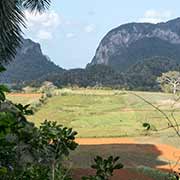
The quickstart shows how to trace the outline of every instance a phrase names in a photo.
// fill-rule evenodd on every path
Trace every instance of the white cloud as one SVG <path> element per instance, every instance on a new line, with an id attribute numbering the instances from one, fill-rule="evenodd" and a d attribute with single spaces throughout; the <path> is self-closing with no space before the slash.
<path id="1" fill-rule="evenodd" d="M 67 38 L 71 38 L 75 37 L 75 34 L 73 33 L 67 33 L 66 36 Z"/>
<path id="2" fill-rule="evenodd" d="M 172 17 L 172 12 L 168 10 L 162 11 L 158 11 L 151 9 L 152 10 L 147 10 L 142 18 L 139 19 L 140 22 L 143 22 L 156 23 L 168 20 L 169 19 Z"/>
<path id="3" fill-rule="evenodd" d="M 27 20 L 27 24 L 28 32 L 38 40 L 45 40 L 52 39 L 54 31 L 58 28 L 61 23 L 61 19 L 59 14 L 53 11 L 46 12 L 41 14 L 39 13 L 33 14 L 35 13 L 31 13 L 27 11 L 25 12 L 25 16 Z"/>
<path id="4" fill-rule="evenodd" d="M 96 30 L 94 29 L 96 28 L 94 24 L 90 24 L 86 26 L 85 25 L 84 31 L 88 33 L 90 33 Z"/>
<path id="5" fill-rule="evenodd" d="M 38 26 L 49 27 L 53 27 L 53 28 L 58 26 L 61 22 L 59 14 L 58 14 L 55 12 L 54 11 L 42 13 L 43 14 L 38 13 L 34 14 L 35 13 L 31 13 L 27 11 L 26 10 L 25 14 L 27 21 L 27 25 L 31 27 L 33 26 L 37 26 L 38 24 Z"/>

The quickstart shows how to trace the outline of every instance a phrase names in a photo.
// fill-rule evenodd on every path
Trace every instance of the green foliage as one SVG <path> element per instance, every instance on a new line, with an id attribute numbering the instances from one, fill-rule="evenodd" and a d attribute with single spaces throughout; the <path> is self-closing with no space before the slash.
<path id="1" fill-rule="evenodd" d="M 143 174 L 148 177 L 156 180 L 179 180 L 178 177 L 177 178 L 175 174 L 170 172 L 170 173 L 156 169 L 148 167 L 142 166 L 139 167 L 134 170 L 141 174 Z"/>
<path id="2" fill-rule="evenodd" d="M 38 139 L 39 149 L 41 149 L 40 157 L 39 158 L 42 162 L 42 163 L 48 167 L 50 167 L 51 171 L 52 180 L 57 179 L 60 177 L 56 178 L 56 174 L 60 172 L 59 171 L 63 170 L 62 165 L 62 161 L 64 156 L 68 156 L 70 152 L 71 151 L 76 149 L 77 145 L 78 144 L 74 141 L 77 134 L 77 132 L 57 124 L 57 122 L 54 122 L 46 121 L 40 126 L 39 130 L 40 134 Z M 61 167 L 60 169 L 58 168 Z"/>
<path id="3" fill-rule="evenodd" d="M 88 87 L 86 86 L 94 87 L 98 87 L 105 86 L 110 87 L 118 85 L 116 84 L 121 84 L 125 81 L 123 81 L 123 76 L 120 74 L 114 71 L 111 67 L 104 65 L 95 65 L 91 67 L 87 67 L 86 69 L 74 69 L 68 70 L 58 73 L 51 73 L 46 76 L 39 78 L 36 83 L 39 84 L 39 82 L 41 83 L 45 81 L 49 81 L 54 83 L 56 86 L 61 87 L 67 86 L 76 87 L 74 86 L 83 87 Z"/>
<path id="4" fill-rule="evenodd" d="M 85 69 L 78 69 L 64 70 L 56 66 L 51 62 L 47 60 L 44 56 L 40 57 L 33 52 L 24 59 L 19 58 L 7 66 L 8 71 L 4 73 L 1 79 L 4 83 L 5 82 L 12 84 L 12 88 L 16 87 L 15 84 L 18 84 L 18 87 L 31 86 L 36 87 L 40 87 L 42 92 L 46 91 L 49 95 L 48 86 L 43 82 L 47 81 L 51 82 L 56 86 L 50 86 L 50 88 L 59 87 L 92 87 L 97 89 L 104 88 L 135 90 L 159 91 L 160 87 L 156 79 L 163 73 L 170 71 L 177 71 L 180 69 L 180 65 L 174 60 L 170 58 L 164 57 L 154 57 L 147 59 L 146 58 L 133 64 L 128 68 L 126 72 L 115 71 L 112 67 L 104 65 L 97 65 L 89 66 Z M 26 64 L 33 64 L 30 68 Z M 32 61 L 33 58 L 35 62 Z"/>
<path id="5" fill-rule="evenodd" d="M 0 72 L 2 72 L 6 71 L 6 68 L 4 66 L 0 65 Z"/>
<path id="6" fill-rule="evenodd" d="M 30 105 L 14 104 L 10 101 L 6 100 L 5 94 L 8 90 L 6 87 L 1 85 L 0 88 L 0 92 L 3 96 L 1 97 L 0 106 L 0 174 L 2 180 L 8 180 L 6 179 L 17 180 L 21 179 L 24 180 L 33 180 L 42 179 L 47 180 L 52 179 L 61 180 L 64 176 L 64 180 L 68 180 L 67 173 L 62 164 L 63 158 L 69 155 L 70 151 L 76 149 L 77 145 L 74 140 L 77 133 L 71 129 L 59 125 L 55 122 L 46 121 L 41 124 L 40 128 L 36 128 L 33 123 L 28 122 L 26 118 L 27 115 L 32 115 L 33 111 L 29 109 Z"/>
<path id="7" fill-rule="evenodd" d="M 179 180 L 180 178 L 179 176 L 173 174 L 169 174 L 166 178 L 166 180 Z"/>
<path id="8" fill-rule="evenodd" d="M 10 92 L 8 88 L 4 85 L 0 85 L 0 100 L 1 102 L 5 101 L 6 97 L 5 99 L 5 92 Z"/>
<path id="9" fill-rule="evenodd" d="M 9 179 L 7 178 L 11 176 L 13 177 L 15 172 L 19 171 L 19 169 L 23 169 L 26 165 L 34 160 L 32 151 L 33 147 L 32 141 L 37 131 L 33 124 L 27 121 L 25 115 L 27 115 L 31 113 L 31 111 L 27 108 L 30 106 L 24 106 L 16 105 L 9 101 L 5 100 L 0 104 L 0 138 L 0 169 L 5 171 L 1 171 L 1 172 L 5 179 Z"/>
<path id="10" fill-rule="evenodd" d="M 103 157 L 98 156 L 94 159 L 95 163 L 95 164 L 91 166 L 92 168 L 96 170 L 96 174 L 95 176 L 85 177 L 81 178 L 84 180 L 109 180 L 110 177 L 114 175 L 113 174 L 114 170 L 122 169 L 123 167 L 124 166 L 120 163 L 118 163 L 119 157 L 115 157 L 115 158 L 111 156 L 109 158 L 105 159 L 101 158 Z"/>
<path id="11" fill-rule="evenodd" d="M 15 104 L 16 107 L 20 110 L 23 115 L 33 115 L 33 112 L 30 108 L 29 110 L 30 104 L 24 106 L 21 104 Z"/>
<path id="12" fill-rule="evenodd" d="M 38 102 L 36 102 L 31 106 L 31 110 L 34 112 L 36 112 L 41 108 L 42 108 L 43 105 L 47 104 L 48 99 L 49 97 L 45 94 L 44 94 L 36 101 Z"/>
<path id="13" fill-rule="evenodd" d="M 180 66 L 174 59 L 165 57 L 151 57 L 153 58 L 144 59 L 129 67 L 127 72 L 126 75 L 126 82 L 128 85 L 129 89 L 136 90 L 147 90 L 153 91 L 151 90 L 156 90 L 156 91 L 160 89 L 156 80 L 162 73 L 173 70 L 179 70 L 180 68 Z"/>
<path id="14" fill-rule="evenodd" d="M 112 67 L 105 65 L 101 65 L 101 64 L 89 66 L 85 69 L 60 70 L 59 71 L 53 70 L 54 73 L 47 73 L 43 76 L 37 76 L 36 80 L 31 82 L 32 76 L 31 78 L 29 74 L 29 79 L 27 79 L 27 85 L 35 86 L 35 87 L 39 86 L 40 88 L 44 81 L 48 81 L 52 82 L 58 87 L 89 87 L 99 89 L 104 88 L 123 89 L 132 90 L 136 90 L 159 91 L 160 89 L 158 82 L 156 81 L 157 77 L 161 76 L 162 73 L 169 71 L 176 70 L 176 71 L 180 69 L 180 65 L 172 58 L 162 57 L 153 57 L 151 58 L 145 58 L 133 64 L 128 67 L 127 71 L 123 72 L 115 71 Z M 19 76 L 17 79 L 23 79 L 24 77 Z M 31 74 L 35 75 L 34 69 Z M 12 68 L 12 72 L 14 71 L 14 65 Z M 12 76 L 17 73 L 17 70 Z M 45 65 L 43 69 L 46 69 Z M 51 67 L 49 64 L 49 68 Z"/>
<path id="15" fill-rule="evenodd" d="M 5 92 L 9 92 L 5 85 L 0 85 L 0 157 L 0 175 L 2 180 L 8 180 L 6 179 L 14 180 L 53 179 L 63 179 L 56 177 L 56 166 L 61 164 L 62 156 L 68 156 L 70 150 L 73 150 L 78 146 L 74 141 L 76 133 L 71 129 L 61 127 L 61 126 L 51 122 L 45 121 L 39 129 L 37 128 L 31 123 L 27 121 L 26 116 L 33 113 L 29 108 L 29 105 L 14 104 L 6 99 Z M 1 19 L 0 26 L 0 64 L 8 61 L 15 57 L 17 48 L 21 43 L 22 38 L 21 33 L 22 33 L 21 28 L 25 26 L 25 22 L 24 10 L 27 9 L 31 11 L 42 11 L 49 7 L 50 3 L 50 0 L 24 0 L 10 1 L 2 0 L 0 3 L 0 15 Z M 49 169 L 45 161 L 49 162 L 51 163 L 52 177 L 48 176 Z M 1 65 L 0 72 L 6 70 Z"/>
<path id="16" fill-rule="evenodd" d="M 149 133 L 152 131 L 156 131 L 157 133 L 157 129 L 156 126 L 150 123 L 146 122 L 142 124 L 143 127 L 145 131 L 145 135 L 151 135 Z"/>
<path id="17" fill-rule="evenodd" d="M 16 51 L 17 47 L 21 44 L 22 34 L 21 28 L 26 26 L 25 25 L 25 19 L 24 10 L 27 9 L 33 11 L 42 11 L 48 7 L 50 3 L 50 0 L 18 0 L 14 1 L 1 0 L 0 3 L 0 15 L 1 19 L 0 24 L 0 40 L 1 38 L 0 45 L 0 63 L 9 61 L 11 59 L 16 56 Z"/>
<path id="18" fill-rule="evenodd" d="M 40 137 L 41 135 L 40 142 L 39 142 L 42 146 L 42 147 L 48 150 L 53 148 L 55 150 L 56 148 L 56 157 L 62 156 L 63 155 L 68 156 L 69 154 L 69 150 L 75 150 L 76 146 L 77 148 L 77 143 L 74 142 L 75 138 L 75 137 L 77 134 L 77 132 L 73 131 L 70 127 L 70 129 L 57 124 L 57 122 L 53 122 L 49 121 L 46 120 L 40 127 Z M 51 155 L 47 152 L 47 155 Z"/>
<path id="19" fill-rule="evenodd" d="M 143 123 L 143 127 L 148 131 L 151 129 L 151 125 L 148 123 Z"/>

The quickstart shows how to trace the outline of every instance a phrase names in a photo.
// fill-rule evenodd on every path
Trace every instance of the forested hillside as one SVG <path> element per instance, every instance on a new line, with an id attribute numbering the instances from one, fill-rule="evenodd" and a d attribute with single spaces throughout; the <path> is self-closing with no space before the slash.
<path id="1" fill-rule="evenodd" d="M 47 56 L 43 55 L 40 45 L 30 40 L 23 40 L 23 46 L 17 50 L 17 56 L 11 64 L 6 65 L 7 71 L 1 74 L 0 81 L 4 83 L 21 85 L 25 86 L 27 85 L 40 86 L 45 81 L 50 81 L 59 87 L 70 86 L 89 87 L 107 87 L 134 90 L 141 90 L 156 91 L 160 89 L 156 79 L 163 73 L 169 71 L 178 71 L 180 66 L 180 18 L 163 23 L 156 24 L 144 23 L 133 23 L 122 25 L 110 31 L 103 39 L 100 44 L 92 61 L 85 69 L 79 68 L 67 70 L 61 68 L 53 63 Z"/>
<path id="2" fill-rule="evenodd" d="M 40 78 L 41 76 L 46 75 L 53 72 L 54 73 L 58 73 L 63 71 L 63 69 L 56 65 L 46 56 L 42 53 L 41 49 L 40 44 L 36 43 L 29 39 L 23 39 L 23 43 L 22 47 L 17 49 L 17 54 L 15 58 L 10 64 L 6 64 L 5 66 L 7 70 L 3 73 L 1 73 L 0 77 L 0 81 L 4 83 L 22 83 Z"/>
<path id="3" fill-rule="evenodd" d="M 176 61 L 179 63 L 180 61 L 180 18 L 175 19 L 164 23 L 153 24 L 147 23 L 131 23 L 120 26 L 110 31 L 102 40 L 91 63 L 90 62 L 89 66 L 96 64 L 105 64 L 110 66 L 114 69 L 122 72 L 127 71 L 128 68 L 133 65 L 140 61 L 153 58 L 155 56 L 166 57 Z"/>

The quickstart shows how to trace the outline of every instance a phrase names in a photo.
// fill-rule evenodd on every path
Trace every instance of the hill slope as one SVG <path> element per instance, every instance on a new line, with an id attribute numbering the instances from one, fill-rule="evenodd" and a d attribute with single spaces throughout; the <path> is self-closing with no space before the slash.
<path id="1" fill-rule="evenodd" d="M 91 63 L 88 65 L 101 64 L 105 64 L 110 66 L 117 70 L 124 72 L 139 61 L 143 61 L 145 59 L 149 59 L 155 56 L 167 57 L 172 59 L 175 61 L 180 62 L 180 18 L 175 19 L 164 23 L 155 24 L 145 23 L 132 23 L 123 25 L 116 28 L 110 31 L 102 40 Z"/>
<path id="2" fill-rule="evenodd" d="M 6 65 L 7 71 L 2 74 L 0 74 L 0 81 L 4 83 L 8 83 L 21 82 L 35 80 L 45 75 L 56 72 L 59 73 L 63 71 L 63 69 L 54 64 L 52 61 L 50 61 L 48 57 L 44 55 L 43 54 L 41 50 L 40 44 L 36 43 L 29 39 L 25 39 L 24 38 L 22 47 L 17 49 L 17 54 L 15 59 L 10 64 Z"/>

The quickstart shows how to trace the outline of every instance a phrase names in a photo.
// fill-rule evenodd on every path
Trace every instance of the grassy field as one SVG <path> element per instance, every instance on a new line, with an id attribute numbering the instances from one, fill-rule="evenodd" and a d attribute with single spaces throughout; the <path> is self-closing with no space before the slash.
<path id="1" fill-rule="evenodd" d="M 41 105 L 40 109 L 32 116 L 28 118 L 38 126 L 45 120 L 57 121 L 59 123 L 72 128 L 78 131 L 78 137 L 86 138 L 90 137 L 92 139 L 82 139 L 79 141 L 84 141 L 84 144 L 78 142 L 80 145 L 76 151 L 72 152 L 69 160 L 72 167 L 78 170 L 80 167 L 80 172 L 77 173 L 83 172 L 88 169 L 93 162 L 93 160 L 96 155 L 100 155 L 104 157 L 111 155 L 120 156 L 122 162 L 125 166 L 125 176 L 128 175 L 126 171 L 134 173 L 136 171 L 147 176 L 154 180 L 163 180 L 165 175 L 161 171 L 159 172 L 153 168 L 168 169 L 169 165 L 168 163 L 174 155 L 173 147 L 180 148 L 179 139 L 175 136 L 175 132 L 171 129 L 163 130 L 169 125 L 164 117 L 164 116 L 150 105 L 140 98 L 141 97 L 161 109 L 172 119 L 171 112 L 175 108 L 175 117 L 180 125 L 180 110 L 179 112 L 180 102 L 174 103 L 172 94 L 141 92 L 136 92 L 101 90 L 75 90 L 65 89 L 56 91 L 56 96 L 49 98 L 45 104 Z M 7 98 L 13 101 L 13 102 L 25 104 L 37 104 L 42 94 L 9 94 Z M 141 125 L 146 122 L 150 123 L 154 128 L 154 130 L 147 133 Z M 120 138 L 119 139 L 109 137 L 133 137 L 131 138 Z M 119 177 L 113 179 L 118 180 L 122 175 L 122 171 Z M 169 149 L 165 146 L 163 144 L 170 145 Z M 97 139 L 101 137 L 105 137 L 105 139 Z M 128 180 L 138 179 L 134 177 Z M 155 131 L 155 129 L 162 130 L 163 131 Z M 174 164 L 177 161 L 170 161 Z M 87 144 L 89 140 L 91 143 Z"/>
<path id="2" fill-rule="evenodd" d="M 161 129 L 167 127 L 167 123 L 164 117 L 156 110 L 148 104 L 141 99 L 134 94 L 136 94 L 142 97 L 158 107 L 164 111 L 170 116 L 171 111 L 171 107 L 173 103 L 173 98 L 171 94 L 158 93 L 140 92 L 127 92 L 121 91 L 99 90 L 60 90 L 59 95 L 48 99 L 48 102 L 41 107 L 39 111 L 35 113 L 35 115 L 28 118 L 32 121 L 38 126 L 42 121 L 46 120 L 56 121 L 66 126 L 74 128 L 79 133 L 78 137 L 115 137 L 136 136 L 140 136 L 145 134 L 142 124 L 145 122 L 151 123 L 155 130 L 156 129 Z M 24 95 L 14 96 L 12 95 L 7 97 L 16 102 L 29 103 L 33 103 L 37 101 L 39 96 L 32 96 Z M 177 119 L 180 117 L 180 111 L 178 111 L 179 103 L 177 103 L 175 107 L 176 108 L 175 115 Z"/>
<path id="3" fill-rule="evenodd" d="M 22 94 L 11 93 L 13 94 L 9 94 L 8 93 L 7 98 L 15 103 L 18 103 L 16 104 L 20 103 L 25 105 L 26 104 L 32 104 L 32 105 L 38 101 L 41 96 L 41 94 L 28 94 L 20 93 Z"/>

